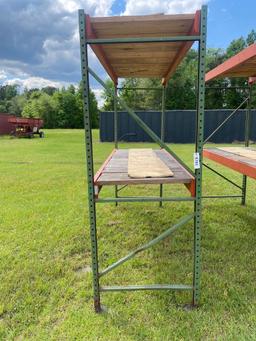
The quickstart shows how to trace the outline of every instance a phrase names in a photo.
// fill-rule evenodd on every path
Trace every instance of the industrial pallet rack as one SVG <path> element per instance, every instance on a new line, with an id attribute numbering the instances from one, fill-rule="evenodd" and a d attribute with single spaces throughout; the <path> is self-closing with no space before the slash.
<path id="1" fill-rule="evenodd" d="M 246 95 L 246 97 L 232 113 L 228 115 L 204 141 L 204 145 L 211 140 L 214 135 L 237 114 L 242 107 L 246 106 L 244 130 L 244 148 L 240 148 L 233 147 L 231 153 L 231 149 L 209 148 L 204 148 L 203 154 L 206 159 L 209 159 L 242 174 L 242 183 L 241 185 L 228 178 L 205 162 L 203 165 L 208 169 L 240 190 L 240 194 L 215 195 L 216 198 L 241 198 L 241 204 L 245 205 L 246 201 L 247 183 L 247 176 L 256 179 L 256 159 L 252 158 L 256 151 L 255 149 L 250 148 L 250 141 L 252 118 L 251 108 L 252 96 L 252 87 L 256 80 L 256 44 L 254 43 L 208 72 L 205 78 L 207 82 L 216 78 L 225 77 L 231 78 L 234 77 L 241 77 L 248 78 L 248 86 L 243 86 L 213 87 L 210 89 L 219 89 L 228 91 L 230 90 L 237 89 L 241 92 L 242 90 Z"/>
<path id="2" fill-rule="evenodd" d="M 81 62 L 84 108 L 84 116 L 86 157 L 88 181 L 88 196 L 93 278 L 94 300 L 95 311 L 99 313 L 102 309 L 100 298 L 101 293 L 108 291 L 153 290 L 188 290 L 192 292 L 192 305 L 198 305 L 200 297 L 201 259 L 200 246 L 201 242 L 202 210 L 201 200 L 202 196 L 202 165 L 204 112 L 205 68 L 207 7 L 202 5 L 202 9 L 194 14 L 170 15 L 154 15 L 146 16 L 94 18 L 84 14 L 84 10 L 79 10 L 79 23 Z M 182 218 L 174 225 L 149 242 L 138 248 L 103 270 L 99 270 L 96 216 L 96 207 L 100 203 L 139 202 L 178 202 L 181 201 L 190 201 L 194 203 L 191 214 Z M 193 281 L 190 285 L 180 284 L 161 284 L 117 286 L 100 286 L 100 278 L 118 266 L 135 256 L 139 252 L 149 248 L 173 233 L 179 228 L 193 219 L 194 224 Z M 194 42 L 198 42 L 198 66 L 195 152 L 198 162 L 194 170 L 190 169 L 172 150 L 164 141 L 165 88 L 169 79 Z M 127 171 L 127 150 L 118 149 L 118 138 L 117 134 L 118 122 L 117 101 L 131 116 L 136 122 L 162 149 L 156 151 L 169 168 L 173 169 L 174 177 L 169 178 L 129 179 Z M 114 99 L 115 107 L 114 123 L 115 149 L 97 173 L 94 175 L 93 150 L 91 128 L 91 120 L 89 106 L 89 74 L 103 86 Z M 118 79 L 127 77 L 155 77 L 162 78 L 163 91 L 162 98 L 161 137 L 157 136 L 117 94 Z M 152 197 L 118 197 L 118 185 L 124 186 L 136 183 L 150 184 L 157 182 L 160 186 L 160 195 Z M 88 65 L 88 45 L 93 50 L 114 83 L 115 91 L 110 90 L 103 81 Z M 163 183 L 180 183 L 186 185 L 192 196 L 176 197 L 163 197 Z M 101 187 L 111 185 L 115 187 L 115 196 L 111 198 L 99 198 Z M 106 171 L 117 166 L 118 172 Z"/>

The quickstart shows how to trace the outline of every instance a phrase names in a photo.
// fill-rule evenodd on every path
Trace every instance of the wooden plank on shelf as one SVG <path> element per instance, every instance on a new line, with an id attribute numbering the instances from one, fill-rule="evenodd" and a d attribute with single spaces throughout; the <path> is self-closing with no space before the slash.
<path id="1" fill-rule="evenodd" d="M 168 73 L 172 64 L 172 72 L 177 66 L 184 56 L 187 50 L 181 47 L 188 46 L 188 43 L 184 42 L 160 43 L 154 43 L 112 44 L 92 45 L 92 48 L 102 64 L 116 84 L 117 77 L 148 77 L 161 78 Z M 130 37 L 134 38 L 153 37 L 182 36 L 187 35 L 195 25 L 197 14 L 166 15 L 156 14 L 157 15 L 135 16 L 94 17 L 88 17 L 88 27 L 89 37 L 94 38 L 124 38 Z M 180 58 L 176 57 L 181 54 Z"/>
<path id="2" fill-rule="evenodd" d="M 153 150 L 157 155 L 163 159 L 167 166 L 171 165 L 171 168 L 173 172 L 173 177 L 163 178 L 153 178 L 133 179 L 128 176 L 128 150 L 118 149 L 104 164 L 103 170 L 97 180 L 97 185 L 111 185 L 128 184 L 132 185 L 143 184 L 158 184 L 165 183 L 169 184 L 176 183 L 180 183 L 187 184 L 189 188 L 194 178 L 181 166 L 177 160 L 163 150 Z"/>
<path id="3" fill-rule="evenodd" d="M 148 15 L 124 16 L 120 16 L 98 17 L 92 17 L 91 20 L 93 24 L 98 23 L 110 23 L 111 25 L 114 23 L 125 23 L 123 22 L 130 24 L 136 22 L 143 22 L 143 23 L 155 21 L 156 22 L 160 21 L 161 23 L 165 21 L 169 23 L 170 21 L 174 23 L 174 25 L 177 21 L 179 22 L 182 20 L 193 20 L 194 18 L 194 14 L 162 14 L 150 14 Z"/>

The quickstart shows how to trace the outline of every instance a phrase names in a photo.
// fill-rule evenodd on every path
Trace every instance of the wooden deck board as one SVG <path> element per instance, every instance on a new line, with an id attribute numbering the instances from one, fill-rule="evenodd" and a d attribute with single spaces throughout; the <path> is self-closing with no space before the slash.
<path id="1" fill-rule="evenodd" d="M 190 184 L 194 179 L 183 167 L 177 160 L 170 155 L 164 150 L 154 150 L 158 157 L 171 169 L 174 174 L 174 177 L 158 178 L 139 178 L 141 179 L 130 178 L 128 175 L 128 150 L 121 149 L 115 151 L 112 155 L 110 159 L 106 163 L 100 174 L 95 181 L 95 186 L 112 185 L 121 185 L 152 184 L 170 184 L 175 183 Z"/>
<path id="2" fill-rule="evenodd" d="M 208 72 L 205 77 L 206 82 L 216 78 L 225 77 L 252 77 L 256 76 L 256 44 L 254 43 L 235 55 L 230 58 L 224 62 Z"/>
<path id="3" fill-rule="evenodd" d="M 121 77 L 152 77 L 161 78 L 166 76 L 170 71 L 170 67 L 172 67 L 171 71 L 173 72 L 184 57 L 191 46 L 193 42 L 178 41 L 170 43 L 169 42 L 143 43 L 127 43 L 91 45 L 97 57 L 101 61 L 114 82 Z M 102 17 L 91 17 L 87 15 L 87 22 L 86 29 L 87 37 L 96 39 L 127 38 L 161 37 L 193 35 L 199 34 L 199 19 L 200 11 L 192 14 L 170 15 L 164 15 L 160 14 L 140 16 L 124 16 Z M 186 49 L 181 48 L 186 45 Z"/>

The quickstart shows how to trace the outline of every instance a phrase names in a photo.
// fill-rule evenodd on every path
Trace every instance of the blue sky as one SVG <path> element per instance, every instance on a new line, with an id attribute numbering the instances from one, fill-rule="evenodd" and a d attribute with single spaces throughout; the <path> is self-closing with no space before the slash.
<path id="1" fill-rule="evenodd" d="M 192 12 L 201 7 L 202 3 L 207 3 L 209 8 L 208 19 L 208 47 L 225 48 L 232 40 L 241 36 L 246 36 L 252 29 L 256 29 L 255 15 L 256 11 L 256 0 L 129 0 L 8 0 L 0 0 L 0 39 L 1 43 L 0 56 L 0 84 L 17 83 L 24 87 L 40 87 L 48 85 L 59 86 L 77 83 L 80 79 L 80 62 L 77 23 L 77 12 L 78 8 L 84 8 L 86 12 L 93 16 L 128 15 L 160 13 L 187 13 Z M 91 66 L 99 73 L 101 77 L 106 78 L 106 74 L 91 52 L 90 55 Z M 92 86 L 98 98 L 100 97 L 100 87 L 93 81 Z"/>
<path id="2" fill-rule="evenodd" d="M 256 0 L 211 0 L 208 4 L 209 9 L 208 18 L 208 39 L 207 43 L 208 47 L 218 47 L 225 48 L 232 40 L 237 38 L 241 36 L 246 36 L 252 29 L 256 30 L 256 22 L 255 18 L 256 10 Z"/>

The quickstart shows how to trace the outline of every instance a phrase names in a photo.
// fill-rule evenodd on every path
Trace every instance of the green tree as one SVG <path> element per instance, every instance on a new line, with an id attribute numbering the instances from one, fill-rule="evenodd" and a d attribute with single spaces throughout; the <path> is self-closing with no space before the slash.
<path id="1" fill-rule="evenodd" d="M 12 85 L 0 85 L 0 100 L 9 100 L 18 95 L 18 87 L 20 87 L 16 84 Z"/>
<path id="2" fill-rule="evenodd" d="M 49 86 L 47 86 L 41 89 L 43 90 L 40 91 L 44 92 L 49 95 L 52 96 L 58 89 L 55 87 Z"/>
<path id="3" fill-rule="evenodd" d="M 31 95 L 32 97 L 35 92 L 37 93 L 41 91 L 40 90 L 39 88 L 33 88 L 29 89 L 25 88 L 24 90 L 24 94 L 27 99 L 30 99 Z"/>
<path id="4" fill-rule="evenodd" d="M 21 94 L 14 97 L 9 101 L 8 106 L 8 112 L 17 116 L 21 116 L 22 110 L 23 112 L 24 107 L 26 104 L 26 99 L 24 95 L 25 94 Z"/>
<path id="5" fill-rule="evenodd" d="M 55 101 L 53 96 L 48 95 L 48 94 L 43 92 L 39 98 L 37 99 L 39 110 L 39 117 L 41 117 L 44 121 L 44 126 L 48 128 L 59 128 L 57 119 L 58 111 L 58 107 L 56 101 Z"/>
<path id="6" fill-rule="evenodd" d="M 194 109 L 196 104 L 195 90 L 196 86 L 197 72 L 197 53 L 193 50 L 191 50 L 184 59 L 175 72 L 169 81 L 167 90 L 166 99 L 166 109 L 182 109 L 184 110 L 189 109 Z"/>
<path id="7" fill-rule="evenodd" d="M 215 79 L 208 82 L 207 85 L 205 95 L 205 105 L 206 109 L 212 109 L 219 108 L 219 109 L 224 107 L 224 91 L 219 89 L 212 89 L 212 87 L 222 87 L 226 85 L 226 80 L 222 78 L 218 79 Z M 218 49 L 212 48 L 207 50 L 206 59 L 206 71 L 210 71 L 218 65 L 224 62 L 225 58 L 226 60 L 225 50 L 217 48 Z"/>
<path id="8" fill-rule="evenodd" d="M 89 108 L 91 116 L 91 124 L 92 128 L 98 128 L 99 126 L 99 112 L 97 100 L 95 95 L 93 91 L 90 88 L 89 95 Z M 82 121 L 83 122 L 83 91 L 82 82 L 80 82 L 77 94 L 76 93 L 79 109 L 80 107 L 80 110 Z M 83 123 L 82 123 L 81 127 L 83 127 Z M 109 109 L 112 110 L 114 109 Z"/>
<path id="9" fill-rule="evenodd" d="M 256 31 L 254 30 L 253 30 L 247 35 L 246 42 L 248 46 L 249 46 L 256 42 Z"/>
<path id="10" fill-rule="evenodd" d="M 32 100 L 29 100 L 24 107 L 22 112 L 22 116 L 25 117 L 32 118 L 41 117 L 41 114 L 39 109 L 38 100 L 36 99 Z"/>
<path id="11" fill-rule="evenodd" d="M 105 111 L 110 111 L 114 110 L 114 102 L 113 95 L 112 97 L 109 93 L 110 90 L 112 94 L 113 92 L 114 94 L 114 84 L 112 80 L 111 79 L 107 79 L 105 83 L 109 90 L 108 92 L 105 88 L 103 91 L 102 97 L 104 100 L 104 104 L 102 108 Z"/>
<path id="12" fill-rule="evenodd" d="M 44 126 L 48 128 L 56 128 L 58 127 L 57 116 L 57 111 L 58 109 L 57 104 L 54 100 L 54 98 L 43 92 L 34 92 L 34 93 L 31 99 L 27 101 L 27 102 L 22 112 L 22 116 L 25 117 L 33 118 L 33 117 L 37 118 L 38 117 L 43 119 L 44 121 Z"/>
<path id="13" fill-rule="evenodd" d="M 244 38 L 243 37 L 239 37 L 241 38 L 235 39 L 233 40 L 227 48 L 226 53 L 226 59 L 227 59 L 235 55 L 241 51 L 246 47 L 246 42 Z"/>

